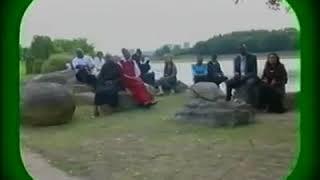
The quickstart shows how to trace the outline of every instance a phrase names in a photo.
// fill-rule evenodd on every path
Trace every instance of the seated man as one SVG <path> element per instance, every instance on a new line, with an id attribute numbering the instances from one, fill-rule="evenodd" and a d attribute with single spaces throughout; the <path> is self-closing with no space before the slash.
<path id="1" fill-rule="evenodd" d="M 197 56 L 197 63 L 192 65 L 192 67 L 193 79 L 195 84 L 199 82 L 206 82 L 207 80 L 207 73 L 208 75 L 207 67 L 204 63 L 203 65 L 203 57 L 199 56 Z"/>
<path id="2" fill-rule="evenodd" d="M 92 62 L 90 57 L 84 55 L 83 51 L 81 49 L 77 49 L 76 52 L 76 56 L 72 61 L 72 67 L 76 72 L 76 79 L 80 82 L 85 83 L 93 87 L 95 87 L 96 80 L 95 76 L 91 74 L 91 72 L 94 67 L 94 65 L 90 62 Z"/>
<path id="3" fill-rule="evenodd" d="M 121 71 L 121 78 L 122 86 L 126 89 L 131 93 L 134 100 L 141 106 L 145 107 L 149 107 L 157 103 L 155 101 L 153 96 L 147 89 L 144 83 L 140 77 L 141 73 L 140 70 L 137 65 L 136 61 L 134 61 L 131 57 L 130 53 L 127 49 L 123 48 L 122 53 L 124 57 L 124 59 L 119 62 L 120 67 Z"/>
<path id="4" fill-rule="evenodd" d="M 135 54 L 132 57 L 133 60 L 135 60 L 140 70 L 141 74 L 141 76 L 140 76 L 144 82 L 150 85 L 154 86 L 155 84 L 155 73 L 153 72 L 149 72 L 151 68 L 150 64 L 150 60 L 146 58 L 143 57 L 142 52 L 140 49 L 137 49 Z"/>
<path id="5" fill-rule="evenodd" d="M 257 73 L 257 58 L 255 55 L 248 53 L 247 49 L 245 45 L 241 45 L 240 50 L 240 55 L 237 56 L 234 60 L 234 77 L 226 82 L 226 100 L 230 102 L 232 94 L 231 93 L 233 88 L 238 88 L 245 85 L 248 89 L 247 91 L 249 103 L 253 105 L 257 104 L 254 102 L 259 98 L 255 97 L 257 96 L 257 92 L 255 92 L 255 88 L 254 87 L 258 80 Z"/>
<path id="6" fill-rule="evenodd" d="M 211 60 L 209 61 L 207 65 L 208 71 L 208 75 L 207 77 L 209 82 L 213 82 L 214 83 L 219 87 L 220 84 L 228 79 L 224 74 L 221 69 L 219 62 L 217 60 L 217 55 L 215 54 L 211 56 Z"/>

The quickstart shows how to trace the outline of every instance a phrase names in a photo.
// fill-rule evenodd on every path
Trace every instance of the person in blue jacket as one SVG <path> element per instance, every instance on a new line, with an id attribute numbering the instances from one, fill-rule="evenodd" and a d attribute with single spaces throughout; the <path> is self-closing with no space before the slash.
<path id="1" fill-rule="evenodd" d="M 199 82 L 206 82 L 207 80 L 207 73 L 208 75 L 207 65 L 205 64 L 203 64 L 203 57 L 201 56 L 197 56 L 197 63 L 192 65 L 192 67 L 193 79 L 195 84 Z"/>

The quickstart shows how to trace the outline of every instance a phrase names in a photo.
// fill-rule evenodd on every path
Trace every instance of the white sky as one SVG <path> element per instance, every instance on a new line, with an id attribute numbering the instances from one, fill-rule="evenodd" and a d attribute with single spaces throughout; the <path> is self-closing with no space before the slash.
<path id="1" fill-rule="evenodd" d="M 48 35 L 52 38 L 72 38 L 83 37 L 87 38 L 89 42 L 94 44 L 97 50 L 119 54 L 121 48 L 141 48 L 144 50 L 153 50 L 167 43 L 180 44 L 186 41 L 191 43 L 192 46 L 194 42 L 208 39 L 214 35 L 227 33 L 233 31 L 257 29 L 277 29 L 287 27 L 297 27 L 297 20 L 293 12 L 287 13 L 284 11 L 271 11 L 266 5 L 264 0 L 242 0 L 240 4 L 235 5 L 233 0 L 35 0 L 28 8 L 22 20 L 20 41 L 23 46 L 29 46 L 34 34 L 44 35 Z"/>

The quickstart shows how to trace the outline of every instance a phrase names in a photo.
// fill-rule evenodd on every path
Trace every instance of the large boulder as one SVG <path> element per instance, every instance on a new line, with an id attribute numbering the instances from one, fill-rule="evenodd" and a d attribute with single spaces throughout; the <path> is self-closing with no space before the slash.
<path id="1" fill-rule="evenodd" d="M 65 87 L 60 84 L 54 83 L 35 82 L 31 82 L 22 87 L 21 92 L 22 96 L 21 101 L 21 112 L 22 122 L 25 124 L 37 126 L 44 126 L 57 125 L 67 123 L 72 120 L 73 115 L 76 107 L 72 95 Z"/>
<path id="2" fill-rule="evenodd" d="M 50 73 L 44 74 L 40 74 L 34 77 L 29 81 L 31 82 L 49 82 L 58 83 L 64 85 L 72 81 L 75 82 L 75 72 L 72 70 L 64 70 L 62 71 L 58 71 Z"/>
<path id="3" fill-rule="evenodd" d="M 254 122 L 254 110 L 248 105 L 244 103 L 239 103 L 231 101 L 232 102 L 226 102 L 225 100 L 221 99 L 214 101 L 208 101 L 200 98 L 196 98 L 187 104 L 185 106 L 181 111 L 177 112 L 175 116 L 175 120 L 179 122 L 184 122 L 200 124 L 206 125 L 210 127 L 233 127 L 241 125 L 246 125 Z"/>
<path id="4" fill-rule="evenodd" d="M 191 96 L 197 98 L 201 98 L 210 101 L 214 101 L 218 99 L 221 99 L 225 97 L 225 95 L 219 88 L 215 83 L 207 82 L 200 82 L 191 86 L 190 89 Z"/>

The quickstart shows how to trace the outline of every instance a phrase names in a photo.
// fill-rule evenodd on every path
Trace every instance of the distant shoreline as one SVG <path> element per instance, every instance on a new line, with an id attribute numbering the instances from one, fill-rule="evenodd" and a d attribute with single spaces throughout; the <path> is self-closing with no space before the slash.
<path id="1" fill-rule="evenodd" d="M 298 51 L 276 51 L 274 52 L 278 53 L 281 59 L 295 59 L 300 58 L 300 51 L 296 50 Z M 180 62 L 190 62 L 195 60 L 196 59 L 196 55 L 191 54 L 189 55 L 183 55 L 174 57 L 173 59 Z M 218 55 L 218 60 L 222 61 L 227 60 L 232 60 L 239 54 L 220 54 L 222 55 Z M 264 52 L 254 53 L 253 51 L 253 54 L 257 55 L 259 61 L 260 60 L 266 59 L 267 55 L 271 52 Z M 153 62 L 161 62 L 164 60 L 158 59 L 152 59 Z M 204 56 L 205 61 L 206 60 L 210 58 L 209 56 Z"/>

